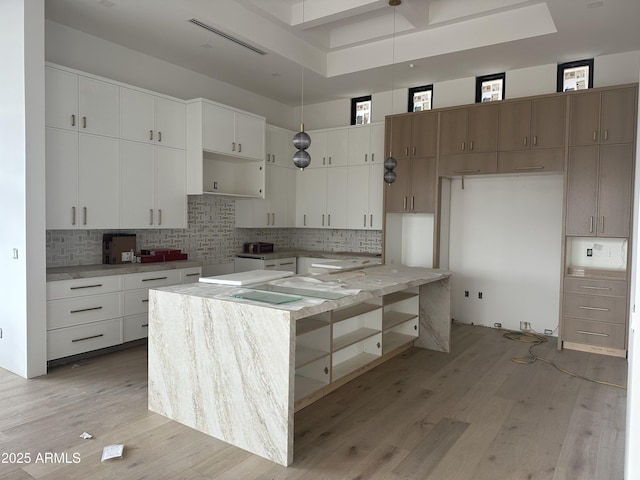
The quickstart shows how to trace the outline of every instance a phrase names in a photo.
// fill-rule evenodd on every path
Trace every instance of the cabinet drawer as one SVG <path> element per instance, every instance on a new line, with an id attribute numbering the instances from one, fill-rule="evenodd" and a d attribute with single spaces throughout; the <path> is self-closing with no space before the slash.
<path id="1" fill-rule="evenodd" d="M 577 293 L 593 295 L 609 296 L 625 298 L 627 297 L 627 281 L 617 281 L 593 279 L 569 277 L 565 277 L 564 282 L 563 291 L 569 293 Z"/>
<path id="2" fill-rule="evenodd" d="M 626 299 L 621 298 L 598 296 L 582 295 L 570 293 L 566 293 L 563 297 L 563 312 L 564 316 L 578 317 L 578 318 L 623 324 L 626 322 L 626 313 L 627 305 Z"/>
<path id="3" fill-rule="evenodd" d="M 126 342 L 148 337 L 148 314 L 141 314 L 123 318 L 123 342 Z"/>
<path id="4" fill-rule="evenodd" d="M 441 157 L 439 163 L 439 176 L 461 176 L 481 174 L 497 173 L 497 153 L 488 153 L 486 154 L 471 154 Z"/>
<path id="5" fill-rule="evenodd" d="M 47 332 L 47 360 L 51 360 L 107 347 L 120 344 L 122 343 L 122 319 L 119 318 L 95 322 L 89 324 L 52 330 Z"/>
<path id="6" fill-rule="evenodd" d="M 501 152 L 498 155 L 498 173 L 533 173 L 564 172 L 564 151 L 561 147 L 557 149 L 545 149 L 525 151 Z"/>
<path id="7" fill-rule="evenodd" d="M 122 316 L 121 310 L 120 293 L 112 293 L 103 295 L 94 295 L 69 299 L 53 300 L 47 302 L 47 329 L 53 329 L 113 318 Z"/>
<path id="8" fill-rule="evenodd" d="M 182 283 L 191 283 L 198 282 L 201 275 L 201 267 L 194 267 L 190 268 L 182 269 L 181 272 Z"/>
<path id="9" fill-rule="evenodd" d="M 140 314 L 148 312 L 148 307 L 149 289 L 141 289 L 137 290 L 127 291 L 123 293 L 123 315 L 126 316 Z"/>
<path id="10" fill-rule="evenodd" d="M 180 270 L 161 270 L 161 271 L 138 273 L 123 276 L 123 290 L 129 290 L 145 288 L 153 288 L 178 284 L 181 284 L 181 274 Z"/>
<path id="11" fill-rule="evenodd" d="M 625 325 L 621 324 L 603 323 L 595 321 L 584 320 L 572 318 L 566 318 L 563 320 L 562 337 L 562 341 L 573 342 L 588 345 L 618 349 L 622 350 L 626 349 L 626 330 Z"/>
<path id="12" fill-rule="evenodd" d="M 116 292 L 121 289 L 121 275 L 114 275 L 112 276 L 98 277 L 82 279 L 66 280 L 47 282 L 47 300 L 92 295 Z"/>

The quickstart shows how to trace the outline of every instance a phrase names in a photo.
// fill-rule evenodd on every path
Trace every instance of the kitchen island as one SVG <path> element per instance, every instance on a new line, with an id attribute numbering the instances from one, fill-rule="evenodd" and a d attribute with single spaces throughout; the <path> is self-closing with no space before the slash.
<path id="1" fill-rule="evenodd" d="M 450 272 L 422 268 L 385 265 L 311 277 L 294 277 L 268 283 L 277 285 L 271 292 L 260 286 L 241 287 L 214 285 L 203 283 L 162 288 L 150 291 L 149 336 L 149 409 L 205 433 L 283 465 L 293 463 L 294 413 L 359 375 L 413 346 L 448 352 L 450 329 Z"/>

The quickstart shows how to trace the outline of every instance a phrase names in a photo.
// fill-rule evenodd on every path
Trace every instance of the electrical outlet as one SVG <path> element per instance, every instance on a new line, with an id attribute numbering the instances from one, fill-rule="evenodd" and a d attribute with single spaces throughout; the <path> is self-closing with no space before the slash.
<path id="1" fill-rule="evenodd" d="M 499 322 L 495 322 L 494 325 L 495 328 L 501 328 L 502 326 L 503 325 Z"/>
<path id="2" fill-rule="evenodd" d="M 483 297 L 483 292 L 478 292 L 478 299 L 482 299 Z"/>
<path id="3" fill-rule="evenodd" d="M 520 330 L 523 331 L 531 331 L 531 327 L 530 322 L 520 321 Z"/>
<path id="4" fill-rule="evenodd" d="M 593 255 L 593 249 L 589 248 L 587 250 L 586 256 L 588 257 L 592 257 Z"/>
<path id="5" fill-rule="evenodd" d="M 469 297 L 469 292 L 470 291 L 466 290 L 464 292 L 464 297 Z"/>

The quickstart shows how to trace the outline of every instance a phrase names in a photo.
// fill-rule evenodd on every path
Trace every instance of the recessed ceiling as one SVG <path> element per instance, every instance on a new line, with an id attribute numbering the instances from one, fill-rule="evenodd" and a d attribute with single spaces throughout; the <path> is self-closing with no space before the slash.
<path id="1" fill-rule="evenodd" d="M 300 71 L 305 68 L 305 104 L 364 95 L 399 88 L 546 64 L 563 62 L 640 49 L 640 38 L 637 22 L 640 17 L 640 0 L 549 0 L 545 2 L 521 0 L 403 0 L 400 6 L 392 7 L 384 0 L 46 0 L 45 5 L 47 19 L 161 59 L 290 105 L 299 104 Z M 260 55 L 188 21 L 193 18 L 267 54 Z"/>

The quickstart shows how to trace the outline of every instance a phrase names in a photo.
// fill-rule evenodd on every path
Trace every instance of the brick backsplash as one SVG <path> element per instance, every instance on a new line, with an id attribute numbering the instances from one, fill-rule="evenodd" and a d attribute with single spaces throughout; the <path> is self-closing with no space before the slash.
<path id="1" fill-rule="evenodd" d="M 237 252 L 241 251 L 243 243 L 259 241 L 273 243 L 276 249 L 290 248 L 338 252 L 347 251 L 353 252 L 380 253 L 382 248 L 382 231 L 306 229 L 257 229 L 235 228 L 235 200 L 226 198 L 207 195 L 203 196 L 189 196 L 188 201 L 188 229 L 96 230 L 48 230 L 46 237 L 46 255 L 48 267 L 93 264 L 102 263 L 102 241 L 103 233 L 136 233 L 137 249 L 158 247 L 179 249 L 189 254 L 189 259 L 200 261 L 204 266 L 230 263 Z"/>

